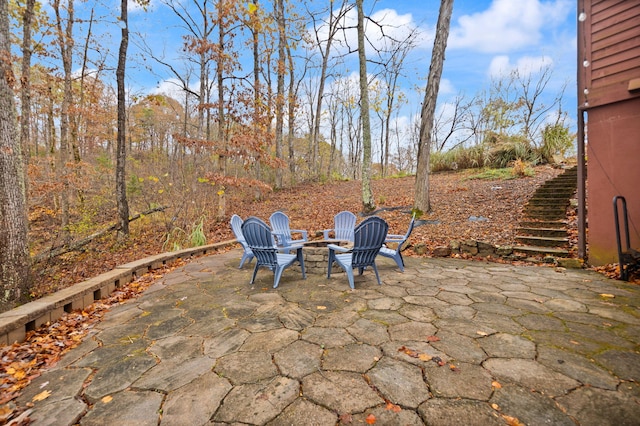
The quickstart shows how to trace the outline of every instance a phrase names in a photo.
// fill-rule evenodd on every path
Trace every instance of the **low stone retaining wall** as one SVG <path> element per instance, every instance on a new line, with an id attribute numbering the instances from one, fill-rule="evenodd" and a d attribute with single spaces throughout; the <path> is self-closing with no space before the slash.
<path id="1" fill-rule="evenodd" d="M 460 241 L 454 240 L 447 246 L 436 247 L 431 254 L 435 257 L 448 257 L 454 255 L 467 255 L 475 257 L 490 258 L 500 258 L 509 261 L 524 260 L 529 259 L 530 255 L 518 253 L 516 249 L 512 246 L 495 246 L 490 243 L 473 240 L 468 240 Z M 543 261 L 558 264 L 558 266 L 569 268 L 583 268 L 583 263 L 579 259 L 569 258 L 558 258 L 551 256 L 547 256 Z M 413 247 L 414 252 L 419 255 L 424 255 L 429 254 L 425 244 L 418 244 Z"/>
<path id="2" fill-rule="evenodd" d="M 6 312 L 0 314 L 0 345 L 7 345 L 24 340 L 28 331 L 34 330 L 49 322 L 54 322 L 66 313 L 85 308 L 101 298 L 108 296 L 117 289 L 127 284 L 136 278 L 176 260 L 202 255 L 215 251 L 228 245 L 236 243 L 236 240 L 229 240 L 219 243 L 160 254 L 118 266 L 111 271 L 102 274 Z"/>

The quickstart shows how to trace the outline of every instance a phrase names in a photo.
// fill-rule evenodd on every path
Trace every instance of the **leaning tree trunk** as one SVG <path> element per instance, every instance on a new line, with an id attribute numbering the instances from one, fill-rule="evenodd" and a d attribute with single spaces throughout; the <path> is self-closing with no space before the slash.
<path id="1" fill-rule="evenodd" d="M 127 49 L 128 47 L 127 0 L 121 0 L 121 23 L 122 27 L 117 69 L 116 71 L 117 87 L 117 126 L 118 130 L 117 135 L 116 164 L 116 192 L 118 216 L 119 232 L 119 237 L 128 237 L 129 233 L 129 210 L 126 192 L 126 178 L 125 174 L 126 154 L 126 109 L 125 86 L 125 73 Z"/>
<path id="2" fill-rule="evenodd" d="M 10 309 L 22 298 L 26 296 L 29 285 L 29 255 L 27 241 L 27 218 L 25 206 L 24 179 L 20 141 L 17 134 L 12 85 L 14 80 L 10 61 L 1 59 L 0 64 L 0 312 Z M 0 0 L 0 54 L 2 58 L 10 58 L 9 18 L 7 0 Z"/>
<path id="3" fill-rule="evenodd" d="M 414 208 L 422 212 L 430 212 L 429 182 L 431 139 L 436 103 L 442 71 L 454 0 L 442 0 L 439 13 L 427 85 L 421 113 L 421 119 L 419 141 L 418 160 L 416 178 Z"/>

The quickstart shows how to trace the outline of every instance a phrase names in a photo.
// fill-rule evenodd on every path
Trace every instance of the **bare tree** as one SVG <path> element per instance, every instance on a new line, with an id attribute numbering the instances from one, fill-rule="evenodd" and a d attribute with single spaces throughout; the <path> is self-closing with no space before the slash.
<path id="1" fill-rule="evenodd" d="M 30 155 L 29 150 L 31 135 L 30 136 L 31 116 L 31 68 L 32 46 L 32 25 L 34 14 L 35 0 L 27 0 L 24 11 L 23 18 L 22 62 L 21 79 L 21 105 L 20 128 L 20 138 L 25 166 L 25 171 L 27 170 Z M 27 197 L 28 192 L 27 188 L 28 180 L 25 176 L 25 197 Z"/>
<path id="2" fill-rule="evenodd" d="M 421 112 L 420 138 L 416 179 L 414 207 L 423 212 L 430 212 L 429 183 L 431 139 L 436 104 L 442 72 L 453 6 L 453 0 L 441 0 L 431 61 L 426 91 Z"/>
<path id="3" fill-rule="evenodd" d="M 319 25 L 315 14 L 310 12 L 309 14 L 312 19 L 314 30 L 315 43 L 321 55 L 321 70 L 318 82 L 318 87 L 316 99 L 315 112 L 313 116 L 312 132 L 311 137 L 311 163 L 316 165 L 318 157 L 318 149 L 320 130 L 320 125 L 322 117 L 322 109 L 324 94 L 325 82 L 327 76 L 332 44 L 340 29 L 340 22 L 352 6 L 348 5 L 347 0 L 341 0 L 339 8 L 334 8 L 334 0 L 329 0 L 328 21 Z M 320 26 L 326 26 L 326 33 L 327 35 L 325 40 L 320 39 Z"/>
<path id="4" fill-rule="evenodd" d="M 457 95 L 453 101 L 444 105 L 439 109 L 439 113 L 434 119 L 434 124 L 432 130 L 432 145 L 436 151 L 441 152 L 446 148 L 453 149 L 464 144 L 475 136 L 469 125 L 470 119 L 470 113 L 475 100 L 468 101 L 461 95 Z"/>
<path id="5" fill-rule="evenodd" d="M 118 216 L 118 235 L 121 237 L 128 237 L 129 233 L 129 209 L 126 192 L 126 178 L 125 174 L 126 156 L 126 109 L 125 82 L 126 60 L 129 36 L 128 31 L 128 0 L 121 0 L 121 13 L 120 17 L 121 33 L 121 37 L 116 74 L 117 84 L 117 132 L 116 155 L 116 192 Z"/>
<path id="6" fill-rule="evenodd" d="M 284 0 L 276 0 L 274 5 L 275 9 L 275 16 L 278 34 L 277 80 L 276 107 L 276 121 L 275 134 L 276 156 L 278 159 L 282 159 L 283 146 L 283 133 L 285 97 L 284 92 L 286 65 L 286 53 L 285 49 L 286 45 L 286 24 L 284 12 Z M 279 166 L 276 170 L 276 188 L 282 188 L 282 170 Z"/>
<path id="7" fill-rule="evenodd" d="M 68 194 L 69 188 L 69 181 L 65 170 L 69 155 L 69 131 L 70 111 L 73 100 L 72 83 L 72 52 L 74 43 L 73 36 L 74 10 L 74 5 L 73 0 L 67 0 L 66 8 L 66 20 L 62 18 L 60 0 L 54 0 L 54 10 L 56 18 L 57 41 L 60 52 L 63 65 L 64 81 L 63 98 L 60 116 L 60 144 L 58 165 L 56 169 L 59 177 L 62 182 L 62 187 L 60 192 L 61 206 L 61 225 L 63 238 L 65 241 L 69 239 L 69 198 Z"/>
<path id="8" fill-rule="evenodd" d="M 368 213 L 375 209 L 375 204 L 371 184 L 372 145 L 368 86 L 367 61 L 365 47 L 363 0 L 356 0 L 357 16 L 358 51 L 359 69 L 360 105 L 361 111 L 363 150 L 362 177 L 362 194 L 363 212 Z"/>

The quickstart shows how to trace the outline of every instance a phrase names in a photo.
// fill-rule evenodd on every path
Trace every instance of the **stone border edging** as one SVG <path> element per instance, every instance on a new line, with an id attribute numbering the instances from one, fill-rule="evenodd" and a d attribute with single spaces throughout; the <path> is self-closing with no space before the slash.
<path id="1" fill-rule="evenodd" d="M 54 322 L 67 313 L 79 309 L 83 309 L 98 300 L 109 295 L 117 289 L 130 282 L 134 279 L 163 266 L 167 263 L 179 259 L 201 255 L 237 243 L 234 239 L 199 247 L 189 248 L 173 252 L 166 252 L 117 266 L 112 270 L 66 288 L 41 298 L 0 314 L 0 346 L 8 345 L 25 340 L 27 332 L 36 329 L 49 322 Z"/>

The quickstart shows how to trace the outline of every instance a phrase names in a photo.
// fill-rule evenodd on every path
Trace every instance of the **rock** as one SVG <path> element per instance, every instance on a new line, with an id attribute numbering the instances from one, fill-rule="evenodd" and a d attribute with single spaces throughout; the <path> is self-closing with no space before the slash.
<path id="1" fill-rule="evenodd" d="M 459 241 L 455 240 L 450 241 L 450 245 L 452 252 L 459 252 L 460 248 L 461 245 Z"/>
<path id="2" fill-rule="evenodd" d="M 473 255 L 477 255 L 479 251 L 477 246 L 477 242 L 473 240 L 466 240 L 461 244 L 460 249 L 461 252 Z"/>
<path id="3" fill-rule="evenodd" d="M 480 240 L 477 244 L 478 250 L 479 255 L 484 256 L 489 256 L 494 254 L 495 249 L 493 245 L 489 243 L 485 242 L 480 242 Z"/>
<path id="4" fill-rule="evenodd" d="M 427 254 L 428 248 L 427 250 L 427 246 L 423 243 L 418 243 L 413 246 L 413 250 L 416 254 L 420 255 L 424 255 Z"/>
<path id="5" fill-rule="evenodd" d="M 439 246 L 434 249 L 433 254 L 434 257 L 448 257 L 450 256 L 452 251 L 450 247 L 444 246 Z"/>
<path id="6" fill-rule="evenodd" d="M 513 247 L 511 246 L 497 246 L 494 253 L 500 256 L 508 256 L 512 254 L 513 252 Z"/>
<path id="7" fill-rule="evenodd" d="M 562 267 L 570 269 L 580 269 L 583 267 L 583 263 L 580 259 L 568 258 L 558 258 L 557 261 L 559 266 Z"/>

